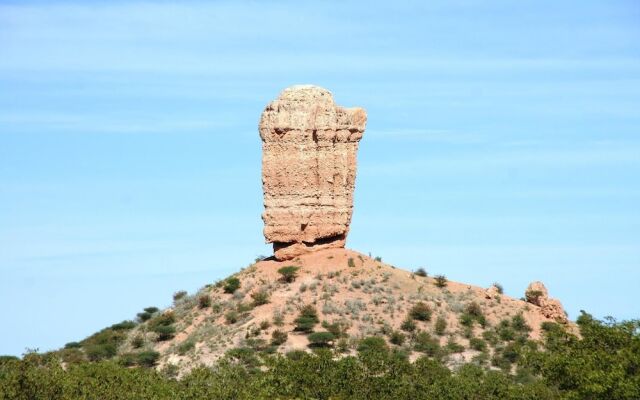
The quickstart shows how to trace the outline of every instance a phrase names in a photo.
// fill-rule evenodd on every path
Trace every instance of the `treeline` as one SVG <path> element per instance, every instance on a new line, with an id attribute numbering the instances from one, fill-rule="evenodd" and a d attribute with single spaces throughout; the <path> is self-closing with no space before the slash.
<path id="1" fill-rule="evenodd" d="M 233 349 L 214 368 L 198 367 L 179 380 L 151 368 L 129 367 L 115 361 L 83 362 L 62 365 L 55 353 L 46 355 L 31 353 L 20 359 L 8 357 L 0 358 L 0 399 L 234 399 L 537 399 L 640 399 L 640 321 L 616 322 L 612 320 L 599 321 L 584 313 L 578 320 L 581 332 L 581 339 L 569 333 L 559 325 L 547 324 L 541 348 L 525 346 L 519 350 L 517 367 L 510 371 L 492 370 L 476 365 L 468 364 L 452 372 L 438 360 L 425 357 L 411 363 L 403 353 L 389 349 L 383 340 L 367 340 L 356 356 L 338 358 L 329 350 L 320 348 L 313 354 L 294 352 L 287 355 L 263 355 L 246 348 Z"/>

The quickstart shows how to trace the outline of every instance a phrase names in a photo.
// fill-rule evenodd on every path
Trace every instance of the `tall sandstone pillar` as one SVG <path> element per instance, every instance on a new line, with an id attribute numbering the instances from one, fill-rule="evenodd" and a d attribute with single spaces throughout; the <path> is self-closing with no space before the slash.
<path id="1" fill-rule="evenodd" d="M 265 240 L 273 244 L 275 257 L 279 260 L 287 260 L 314 250 L 332 247 L 344 247 L 352 215 L 353 195 L 356 173 L 356 157 L 359 141 L 364 133 L 366 122 L 366 111 L 361 108 L 345 108 L 335 105 L 332 94 L 327 90 L 313 85 L 297 85 L 284 90 L 277 99 L 268 104 L 261 116 L 259 130 L 263 145 L 262 176 L 265 209 L 263 215 Z"/>

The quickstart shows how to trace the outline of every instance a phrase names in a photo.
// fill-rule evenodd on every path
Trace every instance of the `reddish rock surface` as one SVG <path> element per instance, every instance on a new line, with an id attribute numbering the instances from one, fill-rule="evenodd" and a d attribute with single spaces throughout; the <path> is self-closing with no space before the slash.
<path id="1" fill-rule="evenodd" d="M 268 104 L 261 116 L 259 130 L 263 145 L 262 174 L 265 210 L 263 214 L 265 240 L 273 244 L 275 257 L 279 260 L 291 259 L 308 252 L 324 248 L 344 247 L 352 215 L 353 195 L 356 173 L 356 155 L 359 141 L 364 133 L 367 116 L 363 108 L 344 108 L 335 104 L 331 93 L 325 89 L 309 85 L 299 85 L 285 89 L 277 99 Z"/>
<path id="2" fill-rule="evenodd" d="M 526 301 L 536 306 L 540 307 L 541 314 L 548 318 L 553 319 L 560 323 L 567 323 L 568 321 L 567 315 L 560 301 L 549 297 L 548 291 L 542 282 L 536 281 L 538 282 L 532 282 L 528 287 L 525 293 Z"/>

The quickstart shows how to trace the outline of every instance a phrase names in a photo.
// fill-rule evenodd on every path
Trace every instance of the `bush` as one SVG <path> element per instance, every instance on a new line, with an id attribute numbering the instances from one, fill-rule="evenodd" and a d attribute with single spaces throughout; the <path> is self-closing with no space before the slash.
<path id="1" fill-rule="evenodd" d="M 462 345 L 458 343 L 452 338 L 451 337 L 447 343 L 447 349 L 452 353 L 460 353 L 464 351 L 466 349 Z"/>
<path id="2" fill-rule="evenodd" d="M 176 330 L 174 326 L 170 325 L 159 325 L 155 327 L 154 327 L 153 331 L 157 333 L 158 335 L 157 341 L 164 341 L 172 339 L 174 337 Z"/>
<path id="3" fill-rule="evenodd" d="M 515 339 L 515 332 L 510 325 L 510 323 L 508 320 L 504 320 L 499 323 L 499 324 L 497 328 L 497 333 L 499 338 L 504 341 L 510 341 Z"/>
<path id="4" fill-rule="evenodd" d="M 407 332 L 412 332 L 416 330 L 416 325 L 412 318 L 406 318 L 401 325 L 401 329 Z"/>
<path id="5" fill-rule="evenodd" d="M 482 339 L 478 338 L 471 338 L 470 341 L 470 345 L 471 349 L 478 351 L 483 352 L 487 350 L 487 346 L 486 342 Z"/>
<path id="6" fill-rule="evenodd" d="M 361 340 L 358 345 L 357 350 L 360 353 L 366 353 L 370 352 L 375 353 L 384 353 L 388 352 L 388 346 L 384 338 L 376 336 L 370 336 Z"/>
<path id="7" fill-rule="evenodd" d="M 78 342 L 68 342 L 70 343 L 66 343 L 64 347 L 66 349 L 68 349 L 79 348 L 83 346 Z"/>
<path id="8" fill-rule="evenodd" d="M 239 318 L 239 315 L 237 311 L 232 310 L 232 311 L 227 312 L 225 315 L 225 319 L 228 324 L 233 324 L 237 322 Z"/>
<path id="9" fill-rule="evenodd" d="M 406 337 L 402 332 L 398 331 L 392 331 L 390 335 L 390 341 L 392 344 L 400 346 L 404 344 Z"/>
<path id="10" fill-rule="evenodd" d="M 294 330 L 304 332 L 312 332 L 313 328 L 319 321 L 318 317 L 317 312 L 314 306 L 309 304 L 301 308 L 300 312 L 299 317 L 294 320 L 296 325 Z"/>
<path id="11" fill-rule="evenodd" d="M 531 331 L 531 327 L 527 324 L 522 314 L 518 314 L 512 318 L 511 325 L 514 330 L 518 332 L 527 333 Z"/>
<path id="12" fill-rule="evenodd" d="M 137 314 L 137 317 L 140 322 L 144 322 L 147 321 L 152 318 L 152 314 L 147 312 L 141 312 Z"/>
<path id="13" fill-rule="evenodd" d="M 409 315 L 412 319 L 422 321 L 431 321 L 432 312 L 431 308 L 427 304 L 423 302 L 417 302 L 411 309 Z"/>
<path id="14" fill-rule="evenodd" d="M 126 320 L 111 326 L 110 329 L 116 330 L 130 330 L 134 328 L 137 324 L 134 321 Z"/>
<path id="15" fill-rule="evenodd" d="M 504 290 L 503 286 L 499 283 L 498 282 L 494 282 L 493 285 L 496 289 L 499 294 L 504 294 Z"/>
<path id="16" fill-rule="evenodd" d="M 438 316 L 438 317 L 435 323 L 435 333 L 440 336 L 442 336 L 445 334 L 447 326 L 447 322 L 445 318 L 442 316 Z"/>
<path id="17" fill-rule="evenodd" d="M 444 288 L 448 285 L 448 281 L 446 277 L 443 275 L 438 275 L 436 276 L 435 277 L 435 285 L 440 288 Z"/>
<path id="18" fill-rule="evenodd" d="M 143 347 L 144 343 L 144 338 L 140 335 L 136 335 L 132 340 L 131 344 L 133 348 L 137 349 Z"/>
<path id="19" fill-rule="evenodd" d="M 425 332 L 421 332 L 416 335 L 414 342 L 414 350 L 424 353 L 432 357 L 437 356 L 440 352 L 440 345 L 438 340 L 431 337 L 429 333 Z"/>
<path id="20" fill-rule="evenodd" d="M 329 332 L 315 332 L 308 335 L 308 338 L 310 343 L 310 347 L 329 347 L 336 337 L 333 333 Z"/>
<path id="21" fill-rule="evenodd" d="M 141 366 L 148 367 L 153 367 L 156 363 L 160 356 L 159 352 L 153 351 L 144 351 L 137 354 L 136 359 L 137 364 Z"/>
<path id="22" fill-rule="evenodd" d="M 253 306 L 258 306 L 263 305 L 269 303 L 269 293 L 264 290 L 258 290 L 260 291 L 252 292 L 251 296 L 253 300 Z"/>
<path id="23" fill-rule="evenodd" d="M 460 317 L 460 324 L 469 328 L 473 327 L 474 322 L 478 322 L 482 327 L 486 327 L 486 319 L 480 306 L 477 302 L 471 302 L 465 307 L 465 311 Z"/>
<path id="24" fill-rule="evenodd" d="M 275 346 L 278 346 L 284 344 L 288 339 L 288 334 L 285 332 L 277 329 L 272 332 L 271 339 L 271 344 Z"/>
<path id="25" fill-rule="evenodd" d="M 179 291 L 178 291 L 173 294 L 173 299 L 174 301 L 178 301 L 185 297 L 187 294 L 187 292 L 183 290 Z"/>
<path id="26" fill-rule="evenodd" d="M 525 293 L 525 300 L 530 303 L 537 304 L 539 300 L 539 298 L 543 296 L 543 292 L 539 290 L 527 290 Z"/>
<path id="27" fill-rule="evenodd" d="M 113 358 L 117 353 L 117 346 L 113 343 L 104 343 L 98 344 L 88 345 L 84 347 L 87 358 L 91 361 L 98 361 Z"/>
<path id="28" fill-rule="evenodd" d="M 281 279 L 283 282 L 290 283 L 296 280 L 298 269 L 299 271 L 300 267 L 294 266 L 286 266 L 279 269 L 278 268 L 278 273 L 282 274 L 281 275 Z"/>
<path id="29" fill-rule="evenodd" d="M 183 355 L 195 348 L 195 341 L 191 340 L 188 339 L 179 344 L 177 348 L 178 354 Z"/>
<path id="30" fill-rule="evenodd" d="M 201 309 L 207 308 L 211 306 L 211 297 L 208 295 L 204 295 L 204 294 L 199 296 L 197 301 L 198 303 L 198 307 Z"/>
<path id="31" fill-rule="evenodd" d="M 332 333 L 336 338 L 345 337 L 347 336 L 347 331 L 350 326 L 349 322 L 345 320 L 339 320 L 332 323 L 328 323 L 327 321 L 323 321 L 322 326 L 324 328 L 328 331 Z"/>
<path id="32" fill-rule="evenodd" d="M 423 268 L 419 268 L 413 273 L 417 276 L 423 277 L 427 277 L 428 275 L 425 269 Z"/>
<path id="33" fill-rule="evenodd" d="M 465 307 L 465 312 L 469 314 L 474 317 L 478 317 L 483 316 L 483 313 L 481 307 L 477 302 L 474 301 L 470 303 Z"/>
<path id="34" fill-rule="evenodd" d="M 229 277 L 224 283 L 223 289 L 225 293 L 229 294 L 233 294 L 235 291 L 239 289 L 241 285 L 240 280 L 236 277 Z"/>
<path id="35" fill-rule="evenodd" d="M 354 261 L 353 258 L 349 258 L 348 261 L 348 267 L 352 268 L 356 268 L 354 267 L 356 266 Z"/>
<path id="36" fill-rule="evenodd" d="M 165 341 L 173 338 L 176 330 L 172 325 L 175 321 L 175 315 L 171 312 L 166 312 L 158 316 L 149 321 L 148 325 L 149 325 L 150 330 L 158 334 L 157 341 Z"/>
<path id="37" fill-rule="evenodd" d="M 159 311 L 160 310 L 156 307 L 152 306 L 150 307 L 144 308 L 144 312 L 146 312 L 150 314 L 153 314 Z"/>

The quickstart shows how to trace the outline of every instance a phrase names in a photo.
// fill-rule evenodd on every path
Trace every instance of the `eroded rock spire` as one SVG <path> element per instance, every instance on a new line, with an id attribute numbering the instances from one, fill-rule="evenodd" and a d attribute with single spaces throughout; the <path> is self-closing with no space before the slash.
<path id="1" fill-rule="evenodd" d="M 352 215 L 353 195 L 356 173 L 356 153 L 366 125 L 366 111 L 361 108 L 345 108 L 335 105 L 332 94 L 327 90 L 313 85 L 297 85 L 284 90 L 277 99 L 268 104 L 261 116 L 259 130 L 263 145 L 262 174 L 265 209 L 263 215 L 265 239 L 269 243 L 273 243 L 275 257 L 280 260 L 291 259 L 301 254 L 321 248 L 344 247 Z"/>

